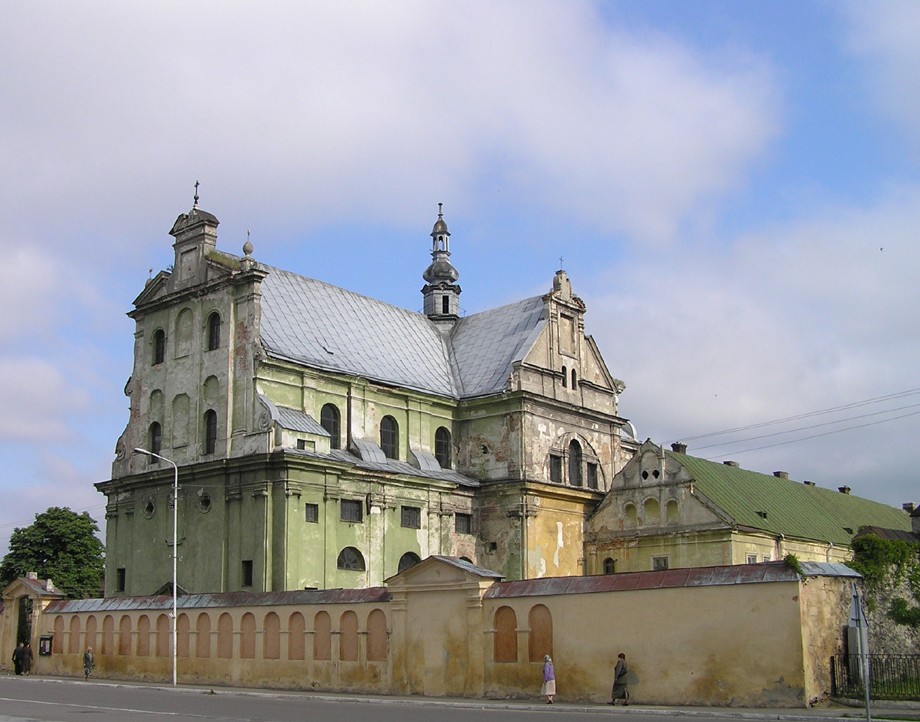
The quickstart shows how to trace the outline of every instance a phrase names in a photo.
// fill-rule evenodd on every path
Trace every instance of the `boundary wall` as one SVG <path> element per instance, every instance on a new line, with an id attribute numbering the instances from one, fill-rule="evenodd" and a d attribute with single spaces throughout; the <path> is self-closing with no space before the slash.
<path id="1" fill-rule="evenodd" d="M 455 558 L 431 557 L 387 581 L 387 586 L 366 589 L 183 595 L 178 598 L 177 661 L 178 683 L 387 694 L 500 698 L 539 697 L 544 654 L 554 657 L 559 700 L 601 703 L 609 699 L 613 665 L 619 652 L 627 654 L 631 698 L 637 703 L 756 707 L 803 707 L 830 694 L 830 657 L 843 651 L 855 572 L 837 564 L 806 564 L 801 575 L 781 562 L 583 577 L 571 577 L 502 582 L 496 574 Z M 8 670 L 23 598 L 30 597 L 34 674 L 82 676 L 82 650 L 91 645 L 96 653 L 96 677 L 169 682 L 172 674 L 171 596 L 65 600 L 25 578 L 4 589 L 0 633 Z"/>

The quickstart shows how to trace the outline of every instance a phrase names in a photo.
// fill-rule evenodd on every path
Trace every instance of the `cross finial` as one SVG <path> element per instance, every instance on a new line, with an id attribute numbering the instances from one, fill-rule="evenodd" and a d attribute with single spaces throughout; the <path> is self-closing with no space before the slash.
<path id="1" fill-rule="evenodd" d="M 198 191 L 199 187 L 199 182 L 197 179 L 194 185 L 195 185 L 194 203 L 192 207 L 197 208 L 199 199 Z"/>
<path id="2" fill-rule="evenodd" d="M 563 257 L 561 257 L 559 258 L 560 264 L 560 270 L 564 270 L 564 261 Z"/>
<path id="3" fill-rule="evenodd" d="M 441 219 L 443 214 L 442 213 L 442 209 L 443 203 L 439 202 L 438 205 L 439 210 L 438 211 L 438 218 Z"/>

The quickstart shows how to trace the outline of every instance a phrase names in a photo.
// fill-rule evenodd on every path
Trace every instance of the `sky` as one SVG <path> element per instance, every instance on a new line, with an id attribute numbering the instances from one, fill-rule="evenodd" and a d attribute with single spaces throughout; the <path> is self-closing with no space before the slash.
<path id="1" fill-rule="evenodd" d="M 613 375 L 627 384 L 619 406 L 641 440 L 687 442 L 690 454 L 835 488 L 892 505 L 919 501 L 920 360 L 920 2 L 647 0 L 632 2 L 509 0 L 349 2 L 0 2 L 0 529 L 0 554 L 10 534 L 52 505 L 88 512 L 104 528 L 104 498 L 92 484 L 109 478 L 115 443 L 129 419 L 124 386 L 132 370 L 134 326 L 126 314 L 148 278 L 173 263 L 170 227 L 192 204 L 197 180 L 201 207 L 220 219 L 218 248 L 238 255 L 249 234 L 256 259 L 413 310 L 421 310 L 421 274 L 430 262 L 430 231 L 442 201 L 465 315 L 549 291 L 556 269 L 564 268 L 587 307 L 586 324 Z"/>

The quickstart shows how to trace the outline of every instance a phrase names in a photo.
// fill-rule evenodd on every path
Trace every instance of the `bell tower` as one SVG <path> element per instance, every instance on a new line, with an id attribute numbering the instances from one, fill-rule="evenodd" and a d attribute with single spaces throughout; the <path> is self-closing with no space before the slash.
<path id="1" fill-rule="evenodd" d="M 447 225 L 443 218 L 442 208 L 443 204 L 439 203 L 438 217 L 431 232 L 432 244 L 432 262 L 423 274 L 426 284 L 422 289 L 425 316 L 434 321 L 456 321 L 459 317 L 459 296 L 462 288 L 455 282 L 459 279 L 459 274 L 450 261 L 449 239 L 450 235 Z"/>

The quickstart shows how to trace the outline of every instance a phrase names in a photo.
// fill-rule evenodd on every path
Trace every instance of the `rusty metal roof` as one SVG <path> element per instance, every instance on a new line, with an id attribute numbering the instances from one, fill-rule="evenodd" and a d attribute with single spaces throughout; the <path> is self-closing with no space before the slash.
<path id="1" fill-rule="evenodd" d="M 545 596 L 688 587 L 709 586 L 796 581 L 799 575 L 783 561 L 752 564 L 674 569 L 659 571 L 632 572 L 598 576 L 545 578 L 518 581 L 498 582 L 486 592 L 485 598 L 509 598 L 525 596 Z M 860 576 L 855 572 L 842 564 L 814 564 L 802 563 L 802 576 Z"/>
<path id="2" fill-rule="evenodd" d="M 278 592 L 237 592 L 183 595 L 177 598 L 177 609 L 198 609 L 228 607 L 378 603 L 388 602 L 392 595 L 384 586 L 360 589 L 297 590 Z M 48 613 L 98 612 L 117 611 L 172 610 L 172 595 L 157 595 L 140 597 L 113 597 L 101 599 L 70 600 L 53 602 L 46 608 Z"/>

